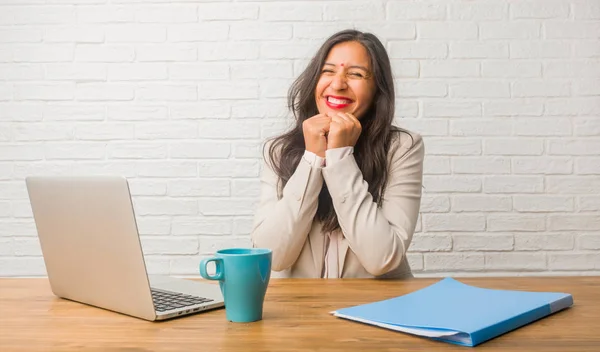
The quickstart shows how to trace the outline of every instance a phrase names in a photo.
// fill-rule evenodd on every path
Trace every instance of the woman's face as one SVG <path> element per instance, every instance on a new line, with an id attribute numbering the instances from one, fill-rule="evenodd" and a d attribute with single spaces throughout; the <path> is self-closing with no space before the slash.
<path id="1" fill-rule="evenodd" d="M 337 44 L 330 51 L 321 70 L 321 74 L 316 86 L 315 97 L 318 110 L 320 114 L 343 112 L 350 113 L 359 119 L 367 112 L 372 103 L 376 88 L 372 73 L 371 62 L 366 49 L 359 43 L 355 41 L 350 41 Z"/>

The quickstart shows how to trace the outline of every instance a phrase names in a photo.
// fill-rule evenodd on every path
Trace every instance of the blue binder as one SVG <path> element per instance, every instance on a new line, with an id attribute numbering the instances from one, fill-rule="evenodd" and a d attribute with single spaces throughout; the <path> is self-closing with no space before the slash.
<path id="1" fill-rule="evenodd" d="M 498 336 L 573 305 L 573 298 L 571 294 L 548 292 L 531 292 L 487 289 L 470 286 L 450 278 L 445 278 L 439 282 L 417 291 L 391 299 L 342 309 L 333 312 L 334 316 L 455 344 L 472 347 Z"/>

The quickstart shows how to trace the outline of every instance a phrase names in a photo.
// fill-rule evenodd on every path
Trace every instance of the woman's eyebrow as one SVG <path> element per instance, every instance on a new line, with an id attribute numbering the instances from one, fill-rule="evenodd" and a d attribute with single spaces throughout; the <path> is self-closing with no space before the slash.
<path id="1" fill-rule="evenodd" d="M 347 67 L 349 69 L 356 68 L 361 69 L 367 72 L 369 72 L 369 71 L 366 67 L 359 65 L 352 65 Z M 332 63 L 325 63 L 324 66 L 333 66 L 335 67 L 336 65 Z"/>

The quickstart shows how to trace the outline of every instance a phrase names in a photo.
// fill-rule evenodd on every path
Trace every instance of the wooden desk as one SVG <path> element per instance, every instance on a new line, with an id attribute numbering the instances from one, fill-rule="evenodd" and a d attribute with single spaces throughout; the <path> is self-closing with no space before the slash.
<path id="1" fill-rule="evenodd" d="M 439 279 L 415 279 L 406 281 L 350 280 L 302 280 L 274 279 L 268 289 L 263 321 L 247 324 L 231 323 L 226 321 L 223 309 L 158 323 L 149 322 L 58 298 L 52 295 L 47 279 L 7 279 L 0 279 L 0 351 L 65 351 L 74 350 L 97 351 L 277 351 L 416 351 L 468 351 L 468 348 L 425 339 L 332 317 L 329 312 L 339 308 L 393 297 L 425 287 Z M 488 288 L 570 292 L 573 296 L 576 306 L 477 346 L 478 351 L 600 351 L 600 277 L 532 278 L 515 278 L 463 278 L 463 282 Z"/>

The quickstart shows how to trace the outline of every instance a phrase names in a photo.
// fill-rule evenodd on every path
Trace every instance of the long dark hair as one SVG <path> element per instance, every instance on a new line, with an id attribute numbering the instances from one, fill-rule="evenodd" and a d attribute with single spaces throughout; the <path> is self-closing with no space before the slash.
<path id="1" fill-rule="evenodd" d="M 387 157 L 393 134 L 400 130 L 392 125 L 395 108 L 395 97 L 392 70 L 385 47 L 375 35 L 354 30 L 344 30 L 333 35 L 327 39 L 317 52 L 301 75 L 295 81 L 288 91 L 288 107 L 293 112 L 296 123 L 291 130 L 273 139 L 269 151 L 269 159 L 274 171 L 279 177 L 279 194 L 296 169 L 305 151 L 305 146 L 302 125 L 303 121 L 319 113 L 317 107 L 314 93 L 325 61 L 330 51 L 336 44 L 353 41 L 360 43 L 367 51 L 370 58 L 373 77 L 376 85 L 376 90 L 371 107 L 361 118 L 362 132 L 354 148 L 354 156 L 374 201 L 381 205 L 388 174 Z M 338 220 L 325 182 L 320 193 L 316 218 L 322 222 L 324 231 L 332 231 L 339 228 Z"/>

